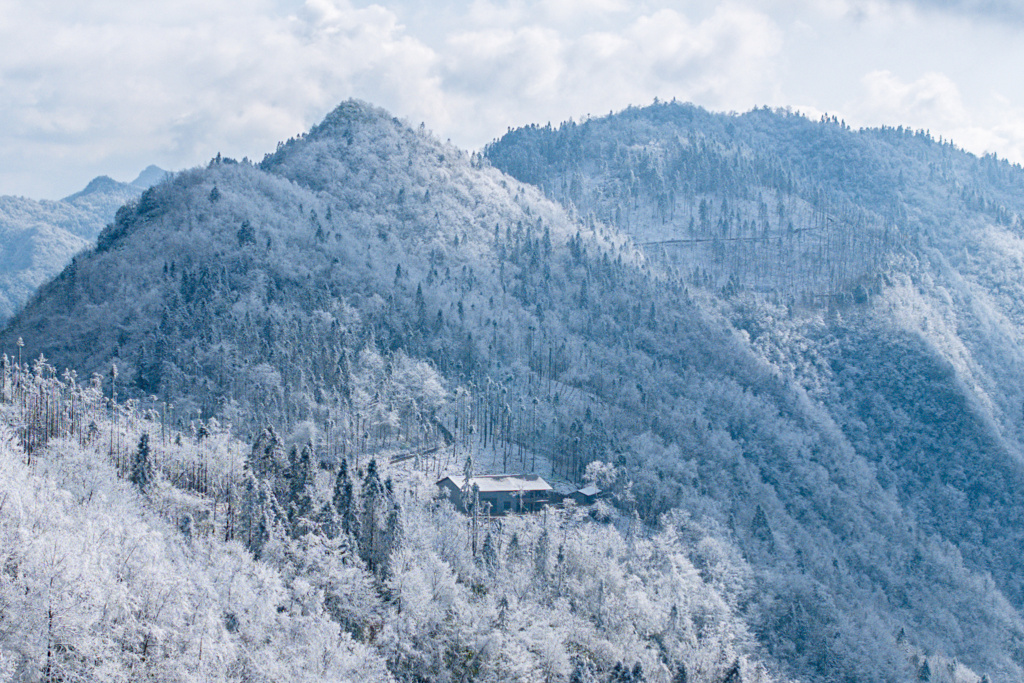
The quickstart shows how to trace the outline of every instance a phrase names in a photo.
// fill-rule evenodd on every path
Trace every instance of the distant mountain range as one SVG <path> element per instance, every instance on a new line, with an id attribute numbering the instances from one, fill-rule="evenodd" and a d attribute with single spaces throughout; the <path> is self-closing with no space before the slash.
<path id="1" fill-rule="evenodd" d="M 163 180 L 168 172 L 151 165 L 130 183 L 122 183 L 105 176 L 96 177 L 83 190 L 58 201 L 36 200 L 11 196 L 0 196 L 0 323 L 6 320 L 27 301 L 36 288 L 57 274 L 70 260 L 73 255 L 93 245 L 103 227 L 113 220 L 116 210 L 126 202 L 136 198 L 146 189 Z"/>
<path id="2" fill-rule="evenodd" d="M 656 104 L 577 124 L 514 130 L 479 154 L 468 154 L 365 103 L 345 102 L 319 124 L 253 165 L 222 158 L 162 181 L 122 207 L 91 248 L 74 259 L 0 332 L 0 348 L 12 349 L 16 338 L 57 365 L 100 374 L 106 391 L 157 402 L 178 421 L 216 416 L 246 435 L 269 423 L 290 431 L 298 424 L 360 454 L 373 453 L 444 423 L 458 449 L 503 448 L 509 468 L 530 469 L 535 453 L 559 476 L 578 482 L 591 462 L 617 473 L 623 513 L 681 537 L 701 578 L 745 626 L 724 638 L 785 679 L 822 681 L 1013 680 L 1024 674 L 1024 365 L 1024 170 L 992 157 L 978 158 L 921 132 L 895 128 L 854 131 L 841 122 L 761 109 L 741 115 L 714 114 L 686 104 Z M 657 606 L 699 648 L 715 636 L 701 609 L 676 602 Z M 633 635 L 668 663 L 665 632 L 652 626 Z M 483 637 L 455 658 L 492 656 Z M 576 614 L 580 605 L 553 603 Z"/>

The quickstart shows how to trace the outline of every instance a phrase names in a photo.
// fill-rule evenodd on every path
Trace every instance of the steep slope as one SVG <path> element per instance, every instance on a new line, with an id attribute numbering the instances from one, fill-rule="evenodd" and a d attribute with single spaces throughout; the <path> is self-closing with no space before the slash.
<path id="1" fill-rule="evenodd" d="M 477 171 L 463 153 L 409 129 L 380 112 L 354 103 L 342 107 L 308 136 L 285 145 L 259 168 L 226 160 L 179 175 L 143 194 L 138 203 L 122 209 L 113 225 L 99 236 L 97 250 L 75 261 L 10 327 L 10 334 L 28 334 L 56 363 L 102 372 L 113 358 L 132 385 L 179 400 L 193 400 L 206 416 L 227 407 L 234 420 L 263 422 L 262 410 L 272 419 L 324 419 L 316 412 L 332 393 L 351 398 L 342 368 L 371 335 L 386 349 L 402 347 L 432 353 L 443 370 L 468 369 L 486 347 L 484 308 L 500 307 L 501 291 L 492 241 L 495 225 L 516 226 L 520 236 L 544 220 L 563 245 L 571 224 L 556 207 L 509 189 L 499 173 Z M 159 253 L 161 259 L 147 262 L 140 253 Z M 77 334 L 99 335 L 85 344 Z M 319 186 L 330 181 L 333 194 Z M 523 313 L 517 305 L 507 315 Z"/>
<path id="2" fill-rule="evenodd" d="M 1023 170 L 991 157 L 978 158 L 918 131 L 888 128 L 854 131 L 832 118 L 813 123 L 800 116 L 761 109 L 740 116 L 713 114 L 691 106 L 672 103 L 627 110 L 616 115 L 552 129 L 533 126 L 515 130 L 489 146 L 485 154 L 495 166 L 544 189 L 545 193 L 583 215 L 595 216 L 637 237 L 648 253 L 695 290 L 708 292 L 766 363 L 804 389 L 865 461 L 889 496 L 912 513 L 924 532 L 951 543 L 957 559 L 982 572 L 991 572 L 1017 611 L 1024 602 L 1019 576 L 1020 508 L 1014 493 L 1022 483 L 1022 324 L 1019 283 L 1024 187 Z"/>
<path id="3" fill-rule="evenodd" d="M 6 196 L 0 198 L 0 324 L 12 316 L 38 286 L 49 280 L 69 262 L 72 256 L 90 246 L 104 226 L 112 220 L 118 207 L 135 198 L 145 189 L 163 179 L 167 173 L 151 165 L 131 184 L 118 182 L 106 176 L 96 177 L 81 191 L 56 202 Z"/>
<path id="4" fill-rule="evenodd" d="M 985 500 L 1011 500 L 1021 477 L 1012 440 L 959 370 L 949 371 L 936 336 L 919 343 L 889 333 L 891 305 L 926 315 L 937 290 L 914 292 L 902 233 L 885 238 L 892 225 L 843 197 L 844 225 L 875 225 L 885 270 L 849 268 L 853 279 L 809 268 L 789 294 L 769 290 L 785 270 L 755 283 L 768 291 L 762 296 L 720 264 L 731 300 L 701 274 L 701 286 L 674 277 L 663 261 L 690 278 L 694 272 L 661 255 L 653 266 L 620 229 L 586 218 L 580 221 L 533 189 L 367 105 L 349 101 L 307 134 L 283 144 L 257 167 L 221 159 L 149 189 L 100 235 L 96 249 L 77 257 L 0 334 L 0 346 L 13 352 L 17 337 L 58 365 L 106 375 L 106 390 L 167 401 L 178 419 L 217 415 L 244 432 L 268 422 L 290 429 L 300 420 L 319 431 L 324 457 L 433 443 L 442 435 L 461 453 L 498 450 L 505 470 L 546 466 L 543 472 L 578 482 L 594 460 L 625 510 L 682 536 L 693 566 L 755 633 L 770 668 L 814 680 L 908 680 L 918 675 L 926 650 L 933 665 L 953 659 L 1002 679 L 1021 677 L 1024 631 L 1015 579 L 1022 560 L 1009 552 L 1024 534 L 1018 518 L 1007 515 L 997 541 L 972 529 L 986 527 L 985 504 L 959 507 L 949 524 L 936 522 L 944 500 L 960 500 L 924 454 L 951 447 L 972 457 L 964 475 L 984 477 Z M 846 309 L 828 314 L 788 304 L 820 284 Z M 928 379 L 860 410 L 861 393 L 921 375 Z M 885 469 L 893 428 L 919 456 Z M 915 430 L 955 416 L 959 420 L 952 440 L 943 426 L 914 441 Z M 792 199 L 792 214 L 815 218 L 812 201 Z M 800 262 L 807 244 L 775 251 Z M 924 390 L 943 392 L 931 404 L 913 400 Z M 702 616 L 687 614 L 699 638 Z M 656 649 L 657 632 L 637 636 Z M 855 418 L 877 426 L 857 432 Z M 121 369 L 111 387 L 110 363 Z"/>

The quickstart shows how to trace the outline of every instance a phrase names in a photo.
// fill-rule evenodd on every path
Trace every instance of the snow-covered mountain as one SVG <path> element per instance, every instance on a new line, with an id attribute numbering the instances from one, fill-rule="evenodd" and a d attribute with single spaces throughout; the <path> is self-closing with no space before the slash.
<path id="1" fill-rule="evenodd" d="M 833 117 L 814 122 L 787 112 L 759 109 L 740 115 L 713 114 L 689 105 L 665 103 L 557 128 L 531 126 L 511 131 L 485 152 L 495 166 L 544 189 L 545 193 L 579 214 L 612 224 L 642 243 L 646 252 L 693 291 L 707 292 L 765 365 L 813 402 L 831 424 L 838 444 L 874 479 L 892 502 L 905 508 L 917 534 L 948 545 L 948 561 L 993 577 L 1016 614 L 1024 601 L 1018 561 L 1022 509 L 1013 492 L 1023 483 L 1024 315 L 1020 267 L 1024 232 L 1024 170 L 992 156 L 976 157 L 920 131 L 888 127 L 855 131 Z M 902 575 L 904 605 L 921 584 Z M 776 491 L 790 488 L 770 474 L 764 480 Z M 973 629 L 975 620 L 959 618 L 959 628 Z M 917 566 L 914 550 L 903 566 Z M 834 571 L 848 571 L 840 556 Z M 894 554 L 907 545 L 891 540 Z M 736 427 L 741 437 L 750 424 Z"/>
<path id="2" fill-rule="evenodd" d="M 118 211 L 115 221 L 4 329 L 0 343 L 11 354 L 20 336 L 27 352 L 99 377 L 107 394 L 133 395 L 174 422 L 216 416 L 251 436 L 267 424 L 307 435 L 329 468 L 341 457 L 438 444 L 462 453 L 490 454 L 495 468 L 531 470 L 572 483 L 599 475 L 612 490 L 631 534 L 672 534 L 671 553 L 624 554 L 593 541 L 655 584 L 668 561 L 713 591 L 688 605 L 674 592 L 645 594 L 643 613 L 591 610 L 613 583 L 519 592 L 604 635 L 593 651 L 566 636 L 552 637 L 547 677 L 616 676 L 611 643 L 624 641 L 649 680 L 671 680 L 684 667 L 714 680 L 737 675 L 832 681 L 867 680 L 1015 680 L 1024 676 L 1021 488 L 1024 367 L 1017 304 L 1024 170 L 902 130 L 851 131 L 838 121 L 815 122 L 767 109 L 731 117 L 671 103 L 580 124 L 514 131 L 479 155 L 465 153 L 366 104 L 347 101 L 315 127 L 253 165 L 221 158 L 158 184 Z M 416 633 L 414 655 L 387 657 L 396 678 L 498 676 L 517 644 L 471 610 L 499 614 L 515 590 L 461 568 L 453 580 L 471 593 L 451 617 L 461 628 L 457 655 L 436 655 L 440 634 Z M 461 465 L 436 459 L 431 473 Z M 389 602 L 389 617 L 402 624 L 400 607 Z"/>
<path id="3" fill-rule="evenodd" d="M 102 228 L 112 220 L 117 209 L 126 202 L 135 198 L 144 190 L 163 179 L 167 172 L 151 165 L 131 183 L 122 183 L 105 176 L 96 177 L 81 191 L 58 201 L 38 201 L 20 197 L 0 196 L 0 322 L 6 321 L 29 297 L 35 289 L 58 273 L 70 260 L 73 255 L 91 246 Z"/>

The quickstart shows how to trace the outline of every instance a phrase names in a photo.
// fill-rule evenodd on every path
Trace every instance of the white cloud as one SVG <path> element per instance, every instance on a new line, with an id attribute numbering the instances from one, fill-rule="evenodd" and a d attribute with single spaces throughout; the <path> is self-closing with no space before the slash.
<path id="1" fill-rule="evenodd" d="M 655 7 L 648 13 L 623 0 L 477 0 L 466 6 L 447 6 L 428 19 L 432 30 L 415 34 L 400 21 L 403 7 L 356 6 L 347 0 L 307 0 L 283 10 L 268 0 L 188 0 L 145 8 L 112 0 L 81 4 L 65 1 L 43 7 L 0 0 L 0 11 L 11 11 L 0 41 L 0 168 L 19 170 L 0 175 L 0 191 L 55 196 L 79 189 L 95 169 L 126 178 L 150 162 L 175 168 L 200 163 L 217 153 L 256 156 L 309 127 L 340 101 L 352 96 L 370 100 L 414 121 L 426 120 L 431 128 L 465 146 L 477 147 L 512 125 L 605 111 L 675 96 L 715 107 L 750 107 L 771 91 L 771 65 L 781 46 L 780 32 L 768 16 L 737 4 L 697 3 L 688 12 Z"/>
<path id="2" fill-rule="evenodd" d="M 1010 20 L 1016 22 L 1024 21 L 1024 8 L 1018 0 L 890 0 L 891 4 L 912 6 L 927 12 L 953 12 L 988 20 L 1001 21 Z"/>
<path id="3" fill-rule="evenodd" d="M 66 2 L 71 24 L 60 18 L 64 8 L 0 2 L 0 11 L 10 19 L 0 30 L 0 159 L 2 190 L 54 196 L 76 190 L 85 182 L 80 169 L 106 165 L 107 172 L 129 177 L 151 161 L 176 168 L 200 162 L 218 152 L 258 155 L 273 148 L 276 141 L 301 132 L 344 98 L 358 95 L 397 110 L 442 111 L 436 80 L 430 74 L 436 57 L 431 49 L 405 33 L 394 14 L 382 7 L 356 8 L 343 1 L 311 0 L 291 13 L 274 13 L 261 1 L 170 3 L 154 5 L 152 14 L 111 2 L 83 8 L 77 3 Z"/>
<path id="4" fill-rule="evenodd" d="M 968 118 L 958 87 L 952 80 L 943 74 L 934 72 L 927 73 L 913 82 L 905 83 L 887 70 L 878 70 L 865 75 L 862 81 L 866 95 L 858 107 L 862 116 L 869 117 L 880 122 L 897 123 L 926 129 L 925 121 L 945 128 L 962 126 Z"/>
<path id="5" fill-rule="evenodd" d="M 480 121 L 479 129 L 465 132 L 475 145 L 511 125 L 562 120 L 572 114 L 600 113 L 634 104 L 649 103 L 653 97 L 688 99 L 713 107 L 746 107 L 765 100 L 774 87 L 773 63 L 781 47 L 781 33 L 768 16 L 733 5 L 720 6 L 706 16 L 696 20 L 671 8 L 625 17 L 618 5 L 609 4 L 606 9 L 620 24 L 615 28 L 595 19 L 590 27 L 575 25 L 563 28 L 539 23 L 531 12 L 516 12 L 508 6 L 475 15 L 475 26 L 450 38 L 445 48 L 443 88 L 450 97 L 454 120 Z M 502 26 L 486 24 L 500 17 Z"/>
<path id="6" fill-rule="evenodd" d="M 1018 62 L 1016 35 L 989 22 L 963 22 L 989 5 L 1006 10 L 1000 0 L 940 0 L 949 10 L 923 9 L 927 3 L 902 0 L 695 0 L 684 4 L 658 0 L 442 0 L 430 4 L 397 0 L 195 0 L 147 5 L 119 0 L 51 0 L 43 4 L 0 0 L 0 192 L 52 197 L 76 191 L 98 172 L 128 179 L 149 162 L 175 168 L 201 163 L 216 153 L 257 156 L 307 128 L 346 97 L 358 97 L 379 104 L 467 147 L 477 147 L 512 125 L 561 120 L 674 97 L 717 109 L 743 110 L 763 103 L 842 113 L 855 125 L 898 124 L 951 132 L 1007 150 L 1019 148 L 1015 105 L 994 103 L 992 92 L 1021 92 L 1024 80 L 1004 65 Z M 917 74 L 906 82 L 894 74 Z"/>
<path id="7" fill-rule="evenodd" d="M 511 95 L 526 100 L 548 99 L 556 97 L 564 63 L 562 39 L 558 33 L 542 26 L 526 26 L 514 29 L 486 28 L 453 36 L 449 43 L 444 67 L 446 88 L 473 98 L 483 95 L 506 97 Z"/>
<path id="8" fill-rule="evenodd" d="M 631 13 L 631 3 L 621 0 L 473 0 L 469 5 L 466 15 L 468 24 L 477 28 L 521 26 L 525 24 L 540 24 L 568 32 L 584 32 L 603 22 Z"/>
<path id="9" fill-rule="evenodd" d="M 578 25 L 580 21 L 587 21 L 612 15 L 620 15 L 629 11 L 630 3 L 620 0 L 544 0 L 541 4 L 544 16 L 550 21 L 556 24 L 565 26 Z"/>
<path id="10" fill-rule="evenodd" d="M 966 103 L 957 84 L 945 74 L 930 71 L 914 81 L 903 81 L 891 72 L 882 70 L 866 74 L 862 80 L 863 97 L 846 108 L 845 112 L 858 125 L 874 126 L 885 125 L 901 125 L 914 129 L 929 130 L 933 136 L 952 140 L 961 147 L 977 154 L 993 153 L 1017 163 L 1024 163 L 1024 109 L 1016 106 L 1006 97 L 994 95 L 986 101 Z"/>

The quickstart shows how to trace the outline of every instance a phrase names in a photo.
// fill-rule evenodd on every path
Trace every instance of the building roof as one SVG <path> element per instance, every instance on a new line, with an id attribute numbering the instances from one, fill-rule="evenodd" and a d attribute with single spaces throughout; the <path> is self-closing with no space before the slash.
<path id="1" fill-rule="evenodd" d="M 538 475 L 529 474 L 519 475 L 501 474 L 499 475 L 487 475 L 472 477 L 469 483 L 477 485 L 481 493 L 495 492 L 546 491 L 551 491 L 552 487 Z M 464 488 L 465 477 L 460 475 L 447 476 L 437 483 L 441 484 L 446 479 L 451 481 L 458 490 Z"/>
<path id="2" fill-rule="evenodd" d="M 603 492 L 601 491 L 603 490 L 592 484 L 578 490 L 577 492 L 585 496 L 595 496 Z"/>

